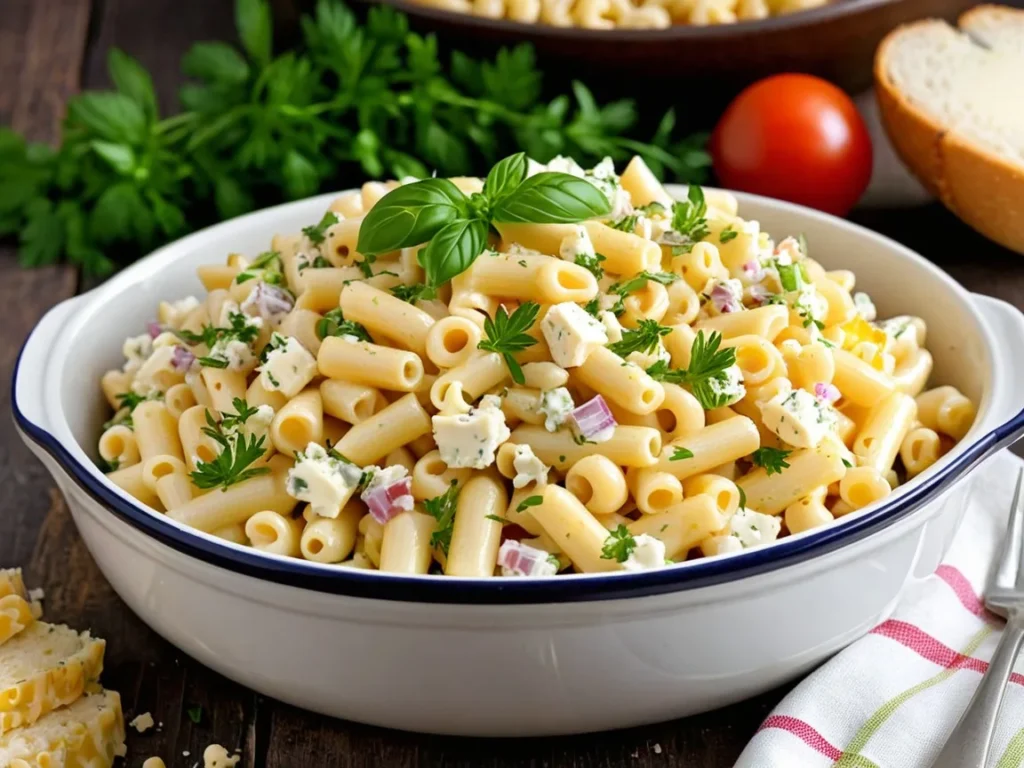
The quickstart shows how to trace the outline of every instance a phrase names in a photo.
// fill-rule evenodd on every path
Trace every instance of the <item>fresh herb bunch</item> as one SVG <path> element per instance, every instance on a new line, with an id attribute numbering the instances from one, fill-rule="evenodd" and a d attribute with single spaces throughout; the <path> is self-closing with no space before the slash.
<path id="1" fill-rule="evenodd" d="M 657 174 L 688 181 L 702 181 L 710 162 L 701 137 L 673 139 L 675 116 L 670 109 L 648 143 L 626 136 L 638 118 L 635 104 L 628 99 L 599 106 L 582 82 L 548 102 L 541 101 L 542 77 L 529 44 L 499 50 L 493 60 L 477 60 L 456 51 L 442 62 L 436 38 L 410 32 L 406 16 L 386 6 L 372 6 L 363 23 L 339 0 L 319 0 L 313 13 L 303 18 L 300 47 L 275 55 L 269 0 L 236 0 L 235 16 L 242 49 L 223 42 L 199 42 L 186 53 L 181 68 L 190 81 L 180 89 L 183 113 L 161 117 L 151 76 L 135 59 L 114 48 L 107 61 L 115 91 L 87 92 L 70 99 L 59 149 L 28 143 L 12 130 L 0 129 L 0 235 L 20 238 L 20 263 L 32 267 L 67 260 L 93 275 L 102 275 L 191 230 L 284 199 L 299 199 L 323 189 L 351 186 L 354 177 L 463 176 L 519 149 L 542 163 L 561 153 L 591 164 L 608 155 L 620 161 L 639 153 Z"/>

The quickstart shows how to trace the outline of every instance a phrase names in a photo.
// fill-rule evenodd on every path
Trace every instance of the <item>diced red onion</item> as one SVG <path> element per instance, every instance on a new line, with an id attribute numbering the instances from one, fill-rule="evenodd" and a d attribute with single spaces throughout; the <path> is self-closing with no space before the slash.
<path id="1" fill-rule="evenodd" d="M 175 346 L 171 362 L 172 367 L 179 373 L 184 373 L 190 370 L 195 360 L 195 356 L 191 351 L 181 345 Z"/>
<path id="2" fill-rule="evenodd" d="M 521 576 L 533 576 L 548 561 L 549 553 L 521 543 L 510 538 L 504 542 L 499 551 L 497 561 L 498 565 Z"/>
<path id="3" fill-rule="evenodd" d="M 841 396 L 840 390 L 834 385 L 830 383 L 819 382 L 814 385 L 814 394 L 817 399 L 827 403 L 832 404 L 839 400 Z"/>
<path id="4" fill-rule="evenodd" d="M 413 503 L 413 498 L 411 494 L 411 478 L 406 477 L 386 485 L 378 485 L 368 489 L 362 493 L 361 498 L 367 505 L 372 518 L 382 524 L 386 524 L 389 520 L 401 513 L 412 509 Z"/>
<path id="5" fill-rule="evenodd" d="M 574 409 L 570 415 L 579 434 L 586 439 L 592 439 L 616 427 L 617 423 L 612 413 L 601 395 L 596 395 L 595 397 Z"/>
<path id="6" fill-rule="evenodd" d="M 259 281 L 250 296 L 243 303 L 242 307 L 243 311 L 255 306 L 259 315 L 267 319 L 290 312 L 294 305 L 294 301 L 289 293 L 280 287 Z"/>
<path id="7" fill-rule="evenodd" d="M 757 283 L 764 279 L 766 272 L 757 260 L 751 260 L 742 265 L 742 270 L 744 275 L 750 282 Z"/>
<path id="8" fill-rule="evenodd" d="M 157 338 L 163 331 L 163 327 L 158 323 L 153 321 L 147 323 L 147 329 L 150 336 L 153 339 Z"/>
<path id="9" fill-rule="evenodd" d="M 718 283 L 712 290 L 710 295 L 711 301 L 716 310 L 723 314 L 739 311 L 741 307 L 735 295 L 723 283 Z"/>

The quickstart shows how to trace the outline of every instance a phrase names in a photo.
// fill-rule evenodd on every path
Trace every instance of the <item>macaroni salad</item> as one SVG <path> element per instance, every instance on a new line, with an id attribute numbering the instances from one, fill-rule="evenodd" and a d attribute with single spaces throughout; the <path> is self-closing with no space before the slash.
<path id="1" fill-rule="evenodd" d="M 208 295 L 161 302 L 147 331 L 124 341 L 125 365 L 102 376 L 102 390 L 115 412 L 98 441 L 109 479 L 143 503 L 199 530 L 274 554 L 349 567 L 468 577 L 531 577 L 658 568 L 689 558 L 737 552 L 824 525 L 887 496 L 895 486 L 927 469 L 965 435 L 976 413 L 971 401 L 949 385 L 926 389 L 932 366 L 922 319 L 905 315 L 880 321 L 869 295 L 856 291 L 853 273 L 820 267 L 802 236 L 773 240 L 756 222 L 739 218 L 734 196 L 693 186 L 683 201 L 674 201 L 639 157 L 618 176 L 610 159 L 587 171 L 566 157 L 542 166 L 519 154 L 500 161 L 486 177 L 372 182 L 335 200 L 319 222 L 273 240 L 267 252 L 198 268 Z"/>
<path id="2" fill-rule="evenodd" d="M 417 4 L 452 12 L 524 23 L 537 23 L 560 27 L 578 27 L 597 30 L 624 29 L 661 29 L 676 25 L 714 25 L 758 20 L 819 7 L 827 4 L 830 0 L 411 0 Z"/>

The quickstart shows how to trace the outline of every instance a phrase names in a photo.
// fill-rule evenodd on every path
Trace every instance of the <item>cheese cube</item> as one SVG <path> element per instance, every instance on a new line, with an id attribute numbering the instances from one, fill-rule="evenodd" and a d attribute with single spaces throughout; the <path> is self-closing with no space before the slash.
<path id="1" fill-rule="evenodd" d="M 589 314 L 578 305 L 572 302 L 564 302 L 550 307 L 541 325 L 543 334 L 548 344 L 553 361 L 563 368 L 576 367 L 582 365 L 593 350 L 608 343 L 608 336 L 604 324 Z"/>
<path id="2" fill-rule="evenodd" d="M 433 432 L 442 460 L 451 468 L 469 468 L 482 469 L 494 463 L 496 449 L 509 438 L 510 432 L 507 427 L 498 397 L 487 395 L 482 400 L 480 405 L 464 414 L 448 415 L 436 415 L 432 416 Z"/>
<path id="3" fill-rule="evenodd" d="M 271 340 L 271 348 L 268 353 L 266 361 L 259 369 L 263 386 L 269 391 L 278 391 L 290 398 L 296 396 L 317 374 L 316 358 L 294 337 L 285 337 L 275 333 Z"/>

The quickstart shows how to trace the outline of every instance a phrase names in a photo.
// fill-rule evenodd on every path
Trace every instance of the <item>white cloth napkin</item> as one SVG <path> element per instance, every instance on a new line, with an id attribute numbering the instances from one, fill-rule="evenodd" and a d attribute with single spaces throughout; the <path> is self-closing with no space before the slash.
<path id="1" fill-rule="evenodd" d="M 1005 621 L 985 610 L 981 599 L 987 575 L 1004 535 L 1014 485 L 1021 460 L 1004 451 L 982 466 L 968 509 L 946 559 L 932 576 L 910 584 L 892 616 L 807 677 L 774 709 L 738 759 L 737 768 L 817 768 L 824 765 L 845 768 L 911 768 L 930 766 L 971 698 L 999 639 Z M 997 768 L 1018 768 L 1024 761 L 1024 659 L 1019 659 L 1001 710 L 989 766 Z"/>

